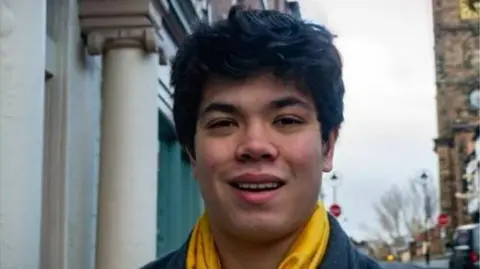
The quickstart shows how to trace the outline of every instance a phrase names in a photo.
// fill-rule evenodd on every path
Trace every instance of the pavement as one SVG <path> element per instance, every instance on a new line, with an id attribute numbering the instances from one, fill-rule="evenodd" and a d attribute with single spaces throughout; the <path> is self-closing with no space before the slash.
<path id="1" fill-rule="evenodd" d="M 448 259 L 438 259 L 436 260 L 432 260 L 429 265 L 426 264 L 424 260 L 423 260 L 412 262 L 416 265 L 422 268 L 433 268 L 438 269 L 436 268 L 447 269 L 448 267 Z"/>

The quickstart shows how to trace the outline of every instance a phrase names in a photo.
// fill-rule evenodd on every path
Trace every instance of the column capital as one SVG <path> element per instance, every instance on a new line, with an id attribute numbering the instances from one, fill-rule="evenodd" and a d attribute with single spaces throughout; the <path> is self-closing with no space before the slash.
<path id="1" fill-rule="evenodd" d="M 80 2 L 80 9 L 79 16 L 82 33 L 86 37 L 87 52 L 93 55 L 99 55 L 111 49 L 134 47 L 143 49 L 146 52 L 159 52 L 158 31 L 161 24 L 160 15 L 151 0 L 85 0 Z"/>

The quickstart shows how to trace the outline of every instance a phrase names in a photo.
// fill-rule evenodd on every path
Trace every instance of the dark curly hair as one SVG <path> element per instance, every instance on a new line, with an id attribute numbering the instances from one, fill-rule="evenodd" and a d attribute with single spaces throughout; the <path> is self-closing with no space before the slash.
<path id="1" fill-rule="evenodd" d="M 333 35 L 323 26 L 305 22 L 283 13 L 272 10 L 247 10 L 240 7 L 234 7 L 230 11 L 227 19 L 218 21 L 212 25 L 201 24 L 195 32 L 185 39 L 174 60 L 171 75 L 171 85 L 174 89 L 173 116 L 179 141 L 190 153 L 194 154 L 194 139 L 199 107 L 202 101 L 204 84 L 213 76 L 221 77 L 235 81 L 245 80 L 246 78 L 264 73 L 271 73 L 277 78 L 293 82 L 303 91 L 313 97 L 318 113 L 317 117 L 322 127 L 322 139 L 326 142 L 331 131 L 343 122 L 343 104 L 344 86 L 342 78 L 342 65 L 339 53 L 333 43 Z"/>

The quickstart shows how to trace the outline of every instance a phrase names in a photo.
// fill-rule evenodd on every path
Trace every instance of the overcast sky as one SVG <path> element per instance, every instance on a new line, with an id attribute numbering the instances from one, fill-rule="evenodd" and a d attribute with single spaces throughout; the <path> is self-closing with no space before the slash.
<path id="1" fill-rule="evenodd" d="M 344 59 L 344 78 L 346 86 L 345 107 L 345 122 L 337 146 L 334 169 L 340 173 L 344 181 L 338 190 L 338 201 L 343 207 L 344 215 L 347 219 L 341 223 L 350 235 L 360 239 L 369 237 L 361 223 L 375 225 L 376 218 L 371 207 L 382 193 L 393 184 L 402 184 L 419 174 L 421 170 L 428 169 L 437 182 L 437 162 L 433 147 L 433 139 L 436 135 L 436 116 L 432 17 L 430 0 L 300 0 L 302 16 L 306 19 L 325 25 L 338 36 L 337 45 Z M 324 175 L 325 201 L 328 206 L 332 201 L 332 191 L 327 181 L 330 175 Z"/>

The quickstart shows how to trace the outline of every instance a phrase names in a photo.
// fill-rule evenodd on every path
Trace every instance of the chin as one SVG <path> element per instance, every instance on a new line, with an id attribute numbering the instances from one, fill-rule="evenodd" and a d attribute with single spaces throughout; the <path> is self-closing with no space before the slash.
<path id="1" fill-rule="evenodd" d="M 292 227 L 291 223 L 290 223 L 283 218 L 258 218 L 254 219 L 250 218 L 235 221 L 232 227 L 236 236 L 245 240 L 253 242 L 263 242 L 274 241 L 280 239 L 293 231 L 290 231 Z"/>

